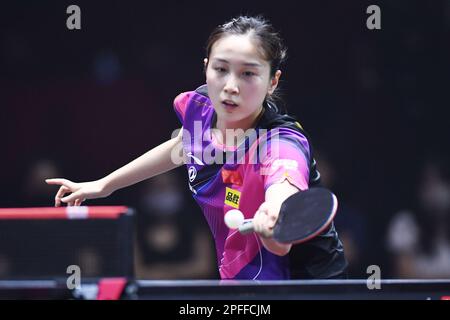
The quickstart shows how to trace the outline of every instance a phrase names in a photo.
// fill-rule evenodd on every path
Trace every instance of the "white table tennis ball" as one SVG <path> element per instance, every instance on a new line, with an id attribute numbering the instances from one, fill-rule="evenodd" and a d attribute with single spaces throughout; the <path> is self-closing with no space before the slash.
<path id="1" fill-rule="evenodd" d="M 236 229 L 242 224 L 244 220 L 244 216 L 242 212 L 241 211 L 236 209 L 232 209 L 227 212 L 226 213 L 224 217 L 224 221 L 228 228 L 232 229 Z"/>

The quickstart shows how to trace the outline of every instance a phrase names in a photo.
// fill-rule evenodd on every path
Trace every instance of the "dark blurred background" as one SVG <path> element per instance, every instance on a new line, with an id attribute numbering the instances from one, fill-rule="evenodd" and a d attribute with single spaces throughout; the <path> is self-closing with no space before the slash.
<path id="1" fill-rule="evenodd" d="M 450 277 L 450 187 L 448 170 L 450 129 L 448 117 L 450 78 L 450 0 L 395 1 L 228 1 L 224 2 L 176 1 L 11 1 L 0 8 L 0 71 L 1 207 L 52 206 L 56 188 L 44 185 L 44 178 L 60 176 L 76 181 L 94 180 L 102 177 L 168 139 L 179 123 L 172 107 L 173 98 L 181 92 L 192 90 L 204 83 L 202 64 L 206 39 L 215 26 L 239 14 L 264 14 L 281 33 L 288 48 L 288 60 L 283 72 L 281 88 L 288 111 L 297 117 L 311 136 L 325 183 L 337 193 L 341 204 L 336 223 L 343 239 L 351 265 L 351 277 L 366 277 L 366 267 L 373 264 L 381 266 L 382 277 Z M 138 255 L 145 266 L 137 274 L 147 278 L 208 278 L 216 276 L 213 249 L 200 245 L 211 240 L 201 212 L 189 197 L 184 168 L 180 168 L 166 178 L 183 188 L 166 188 L 167 204 L 173 203 L 175 194 L 184 199 L 175 205 L 152 210 L 150 198 L 168 183 L 164 179 L 136 185 L 117 192 L 106 199 L 91 201 L 87 205 L 122 204 L 138 209 Z M 181 208 L 192 216 L 191 223 L 182 223 L 160 236 L 175 242 L 172 248 L 159 248 L 161 255 L 156 254 L 145 231 L 155 219 L 147 217 L 157 210 L 175 212 Z M 381 30 L 368 30 L 366 9 L 371 3 L 381 7 Z M 76 3 L 81 9 L 81 30 L 68 30 L 66 7 Z M 170 219 L 160 218 L 165 227 L 170 226 Z M 194 239 L 201 232 L 207 240 Z M 182 258 L 177 252 L 191 253 Z M 206 254 L 194 256 L 197 249 Z M 193 270 L 190 275 L 178 270 Z M 189 244 L 189 249 L 175 243 Z M 191 263 L 177 269 L 181 263 Z"/>

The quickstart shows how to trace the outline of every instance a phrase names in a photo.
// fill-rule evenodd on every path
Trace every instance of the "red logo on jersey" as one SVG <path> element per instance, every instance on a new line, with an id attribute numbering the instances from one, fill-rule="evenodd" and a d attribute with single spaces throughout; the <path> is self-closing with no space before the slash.
<path id="1" fill-rule="evenodd" d="M 223 183 L 229 183 L 237 185 L 242 185 L 242 179 L 238 171 L 234 171 L 222 169 L 221 173 L 222 175 Z"/>

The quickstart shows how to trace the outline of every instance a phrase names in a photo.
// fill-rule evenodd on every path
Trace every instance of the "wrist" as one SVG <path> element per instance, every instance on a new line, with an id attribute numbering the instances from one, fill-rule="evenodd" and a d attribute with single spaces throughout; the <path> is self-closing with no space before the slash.
<path id="1" fill-rule="evenodd" d="M 98 180 L 101 189 L 101 193 L 107 196 L 113 193 L 115 190 L 113 185 L 111 179 L 109 179 L 109 176 L 107 176 L 103 178 Z"/>

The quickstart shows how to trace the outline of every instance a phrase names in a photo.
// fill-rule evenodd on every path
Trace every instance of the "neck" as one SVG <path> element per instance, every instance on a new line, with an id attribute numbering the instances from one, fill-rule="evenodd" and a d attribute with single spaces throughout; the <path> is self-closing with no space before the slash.
<path id="1" fill-rule="evenodd" d="M 223 139 L 218 139 L 220 143 L 224 144 L 228 146 L 235 146 L 236 143 L 233 138 L 232 141 L 223 141 L 226 137 L 226 129 L 234 130 L 241 129 L 245 134 L 245 131 L 251 128 L 254 128 L 262 115 L 265 109 L 261 106 L 262 107 L 248 117 L 235 122 L 228 122 L 217 118 L 214 128 L 218 129 L 221 133 Z M 240 142 L 244 136 L 244 134 L 239 134 L 235 133 L 235 138 Z"/>

